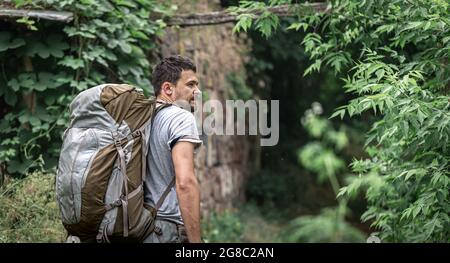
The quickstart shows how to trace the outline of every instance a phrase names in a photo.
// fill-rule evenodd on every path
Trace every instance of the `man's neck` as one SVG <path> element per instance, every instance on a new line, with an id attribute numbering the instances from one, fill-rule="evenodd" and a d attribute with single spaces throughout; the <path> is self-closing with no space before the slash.
<path id="1" fill-rule="evenodd" d="M 163 94 L 161 94 L 156 97 L 157 101 L 158 102 L 162 103 L 166 103 L 173 104 L 174 102 L 174 100 L 167 96 Z"/>

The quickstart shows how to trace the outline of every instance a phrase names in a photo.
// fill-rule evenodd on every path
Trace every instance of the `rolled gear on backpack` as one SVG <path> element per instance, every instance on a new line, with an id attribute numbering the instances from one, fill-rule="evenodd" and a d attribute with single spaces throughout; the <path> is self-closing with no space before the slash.
<path id="1" fill-rule="evenodd" d="M 58 167 L 56 183 L 56 195 L 63 225 L 70 235 L 78 237 L 82 240 L 97 240 L 97 242 L 140 242 L 153 231 L 157 208 L 162 202 L 173 185 L 174 181 L 170 184 L 158 202 L 155 208 L 144 205 L 143 184 L 146 171 L 146 156 L 148 149 L 147 139 L 150 131 L 150 122 L 155 113 L 155 98 L 147 99 L 140 89 L 124 84 L 105 84 L 91 88 L 80 93 L 73 101 L 70 106 L 70 124 L 63 136 L 63 142 Z"/>

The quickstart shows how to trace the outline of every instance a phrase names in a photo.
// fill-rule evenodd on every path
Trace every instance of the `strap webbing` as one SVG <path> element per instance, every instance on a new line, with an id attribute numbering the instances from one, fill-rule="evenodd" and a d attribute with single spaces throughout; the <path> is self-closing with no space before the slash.
<path id="1" fill-rule="evenodd" d="M 123 222 L 123 236 L 126 237 L 128 236 L 129 221 L 128 214 L 128 180 L 126 168 L 125 155 L 121 142 L 116 136 L 114 136 L 114 140 L 115 146 L 119 156 L 118 155 L 120 168 L 123 176 L 123 180 L 124 192 L 125 190 L 124 196 L 121 197 L 122 204 Z"/>
<path id="2" fill-rule="evenodd" d="M 122 200 L 120 199 L 113 202 L 114 203 L 106 204 L 105 207 L 106 211 L 108 211 L 116 207 L 118 207 L 122 205 Z M 137 194 L 143 190 L 143 186 L 141 185 L 138 187 L 130 193 L 128 195 L 128 199 L 130 199 L 137 195 Z"/>
<path id="3" fill-rule="evenodd" d="M 162 195 L 158 201 L 155 208 L 156 212 L 157 212 L 159 208 L 160 208 L 165 199 L 171 190 L 171 189 L 175 184 L 175 177 L 174 177 Z"/>

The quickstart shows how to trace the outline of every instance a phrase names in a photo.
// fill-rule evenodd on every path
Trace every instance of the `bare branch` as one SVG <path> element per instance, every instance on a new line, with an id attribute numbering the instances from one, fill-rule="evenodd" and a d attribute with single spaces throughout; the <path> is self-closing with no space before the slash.
<path id="1" fill-rule="evenodd" d="M 171 17 L 165 22 L 169 26 L 174 26 L 176 25 L 184 27 L 207 25 L 212 25 L 236 22 L 239 14 L 228 12 L 230 11 L 215 11 L 217 12 L 200 13 L 185 15 L 180 15 Z M 24 10 L 0 7 L 0 18 L 5 18 L 26 17 L 63 22 L 67 23 L 73 21 L 73 13 L 69 12 L 38 10 Z M 279 5 L 281 6 L 268 7 L 267 10 L 268 11 L 282 17 L 293 16 L 295 15 L 294 9 L 289 5 Z M 309 8 L 316 12 L 328 12 L 327 3 L 320 2 L 322 3 L 313 3 L 294 6 L 294 8 L 299 8 L 299 7 L 307 9 Z M 249 12 L 257 16 L 263 13 L 259 10 L 250 11 Z"/>
<path id="2" fill-rule="evenodd" d="M 166 23 L 169 26 L 174 26 L 176 25 L 185 27 L 194 26 L 209 25 L 224 24 L 222 23 L 236 22 L 238 14 L 234 14 L 227 11 L 215 11 L 217 12 L 201 13 L 185 15 L 181 15 L 170 17 Z M 267 10 L 279 16 L 285 17 L 288 16 L 294 16 L 295 14 L 292 9 L 290 5 L 279 5 L 281 6 L 269 7 L 268 6 Z M 305 4 L 297 7 L 311 8 L 315 12 L 327 12 L 327 3 L 312 3 L 310 4 Z M 251 12 L 257 16 L 258 16 L 262 13 L 259 9 Z"/>
<path id="3" fill-rule="evenodd" d="M 0 9 L 0 18 L 4 18 L 27 17 L 40 19 L 56 21 L 63 22 L 67 23 L 72 21 L 73 19 L 73 13 L 69 12 L 54 11 L 38 10 L 31 10 L 9 9 L 2 9 L 4 8 Z"/>

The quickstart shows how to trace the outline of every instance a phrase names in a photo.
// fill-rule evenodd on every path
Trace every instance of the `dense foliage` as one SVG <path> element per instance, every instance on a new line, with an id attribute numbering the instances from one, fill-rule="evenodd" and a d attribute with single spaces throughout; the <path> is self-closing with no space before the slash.
<path id="1" fill-rule="evenodd" d="M 338 0 L 329 2 L 327 12 L 316 13 L 290 1 L 271 0 L 266 4 L 261 2 L 241 1 L 240 8 L 232 11 L 242 11 L 234 31 L 245 30 L 253 26 L 267 37 L 280 26 L 279 19 L 268 11 L 266 7 L 282 4 L 290 4 L 297 17 L 287 29 L 306 32 L 305 37 L 301 43 L 313 63 L 303 74 L 308 75 L 325 67 L 333 69 L 337 75 L 345 80 L 344 90 L 356 98 L 340 108 L 332 115 L 341 117 L 365 114 L 376 114 L 378 118 L 367 135 L 366 150 L 370 157 L 352 162 L 352 171 L 357 174 L 340 192 L 339 196 L 352 196 L 365 188 L 368 209 L 361 219 L 373 222 L 373 226 L 381 231 L 380 238 L 386 241 L 401 242 L 450 241 L 450 198 L 449 194 L 450 176 L 450 108 L 449 93 L 450 69 L 449 65 L 450 47 L 450 4 L 446 0 L 376 1 Z M 255 10 L 261 10 L 263 15 L 258 18 L 251 14 Z"/>
<path id="2" fill-rule="evenodd" d="M 55 166 L 58 157 L 63 129 L 67 126 L 68 114 L 68 105 L 77 93 L 89 87 L 103 83 L 112 82 L 130 83 L 142 87 L 147 94 L 152 90 L 149 80 L 150 70 L 150 53 L 156 49 L 155 36 L 161 33 L 164 23 L 160 20 L 148 18 L 154 12 L 166 12 L 167 8 L 153 0 L 110 1 L 38 0 L 13 0 L 17 8 L 25 8 L 69 11 L 75 13 L 73 22 L 66 24 L 43 21 L 36 22 L 27 17 L 9 22 L 4 22 L 5 26 L 0 32 L 0 94 L 2 103 L 0 127 L 0 163 L 6 163 L 8 174 L 24 174 L 28 171 L 38 168 L 51 168 Z"/>
<path id="3" fill-rule="evenodd" d="M 0 243 L 7 242 L 64 242 L 66 233 L 61 223 L 60 214 L 55 199 L 55 192 L 53 191 L 55 178 L 55 174 L 45 174 L 37 172 L 30 174 L 26 179 L 13 179 L 0 189 Z"/>
<path id="4" fill-rule="evenodd" d="M 235 243 L 243 241 L 244 226 L 241 221 L 237 213 L 230 211 L 225 211 L 222 213 L 217 213 L 213 211 L 208 218 L 202 221 L 202 237 L 204 242 L 208 243 L 227 242 L 231 242 Z"/>

